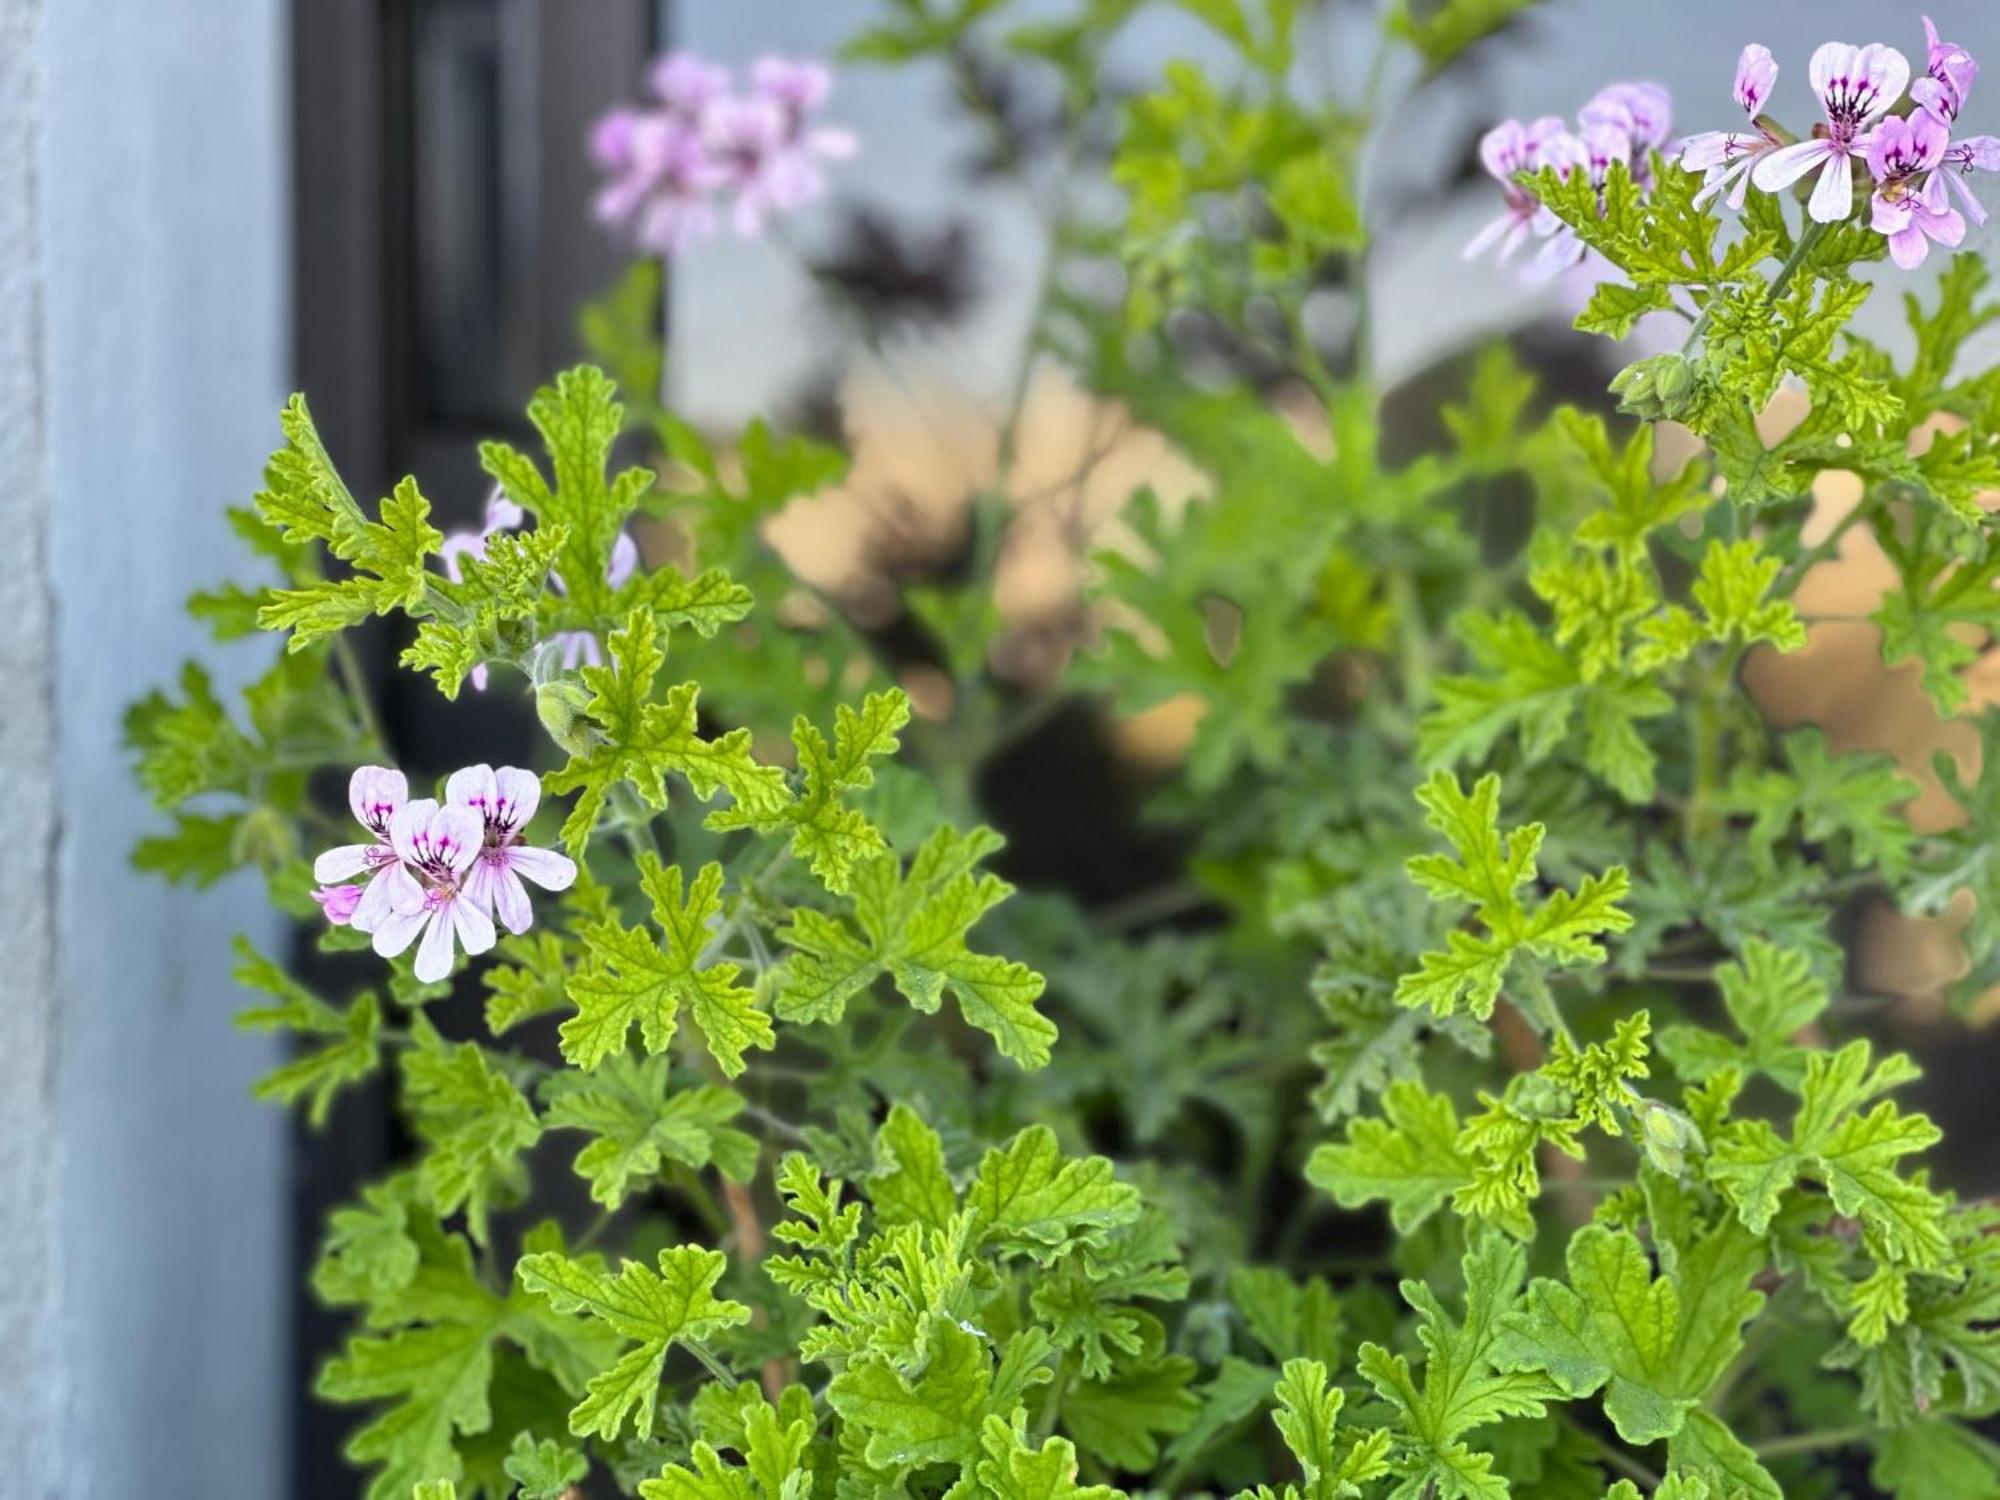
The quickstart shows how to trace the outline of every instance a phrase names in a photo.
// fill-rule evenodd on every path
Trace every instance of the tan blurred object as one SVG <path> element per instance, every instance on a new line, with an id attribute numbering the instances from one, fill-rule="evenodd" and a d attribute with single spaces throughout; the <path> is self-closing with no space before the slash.
<path id="1" fill-rule="evenodd" d="M 1149 486 L 1171 505 L 1184 503 L 1202 487 L 1202 477 L 1156 433 L 1136 425 L 1122 404 L 1092 398 L 1061 369 L 1045 363 L 1035 370 L 1023 402 L 1006 496 L 1014 513 L 995 572 L 994 602 L 1007 628 L 995 649 L 994 671 L 1013 681 L 1040 687 L 1055 682 L 1094 629 L 1081 604 L 1091 553 L 1101 546 L 1133 546 L 1117 518 L 1134 491 Z M 863 626 L 884 624 L 894 606 L 897 574 L 936 566 L 962 545 L 972 497 L 997 483 L 1000 422 L 952 393 L 948 380 L 925 381 L 921 393 L 880 370 L 862 370 L 847 378 L 841 396 L 855 456 L 845 483 L 789 505 L 768 527 L 769 542 L 806 583 L 841 602 Z M 1117 730 L 1118 744 L 1140 763 L 1170 765 L 1186 749 L 1200 704 L 1168 704 L 1127 721 Z M 927 718 L 949 713 L 951 688 L 941 675 L 914 673 L 902 683 Z"/>

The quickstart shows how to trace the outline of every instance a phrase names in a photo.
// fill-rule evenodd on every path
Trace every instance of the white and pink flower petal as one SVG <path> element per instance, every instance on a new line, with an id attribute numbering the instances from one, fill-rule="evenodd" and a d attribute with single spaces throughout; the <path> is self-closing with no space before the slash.
<path id="1" fill-rule="evenodd" d="M 427 904 L 420 904 L 415 910 L 391 912 L 372 932 L 372 950 L 381 958 L 394 958 L 403 953 L 424 929 L 431 916 L 431 910 Z"/>
<path id="2" fill-rule="evenodd" d="M 381 869 L 367 884 L 352 918 L 353 925 L 361 932 L 374 932 L 394 914 L 421 909 L 424 899 L 424 889 L 402 863 L 393 860 Z"/>
<path id="3" fill-rule="evenodd" d="M 508 868 L 548 891 L 557 892 L 569 888 L 576 880 L 577 866 L 569 857 L 555 851 L 526 846 L 514 846 L 503 851 Z"/>
<path id="4" fill-rule="evenodd" d="M 316 881 L 325 884 L 349 880 L 370 867 L 371 857 L 381 845 L 372 843 L 340 846 L 323 852 L 314 860 L 313 876 Z"/>
<path id="5" fill-rule="evenodd" d="M 453 930 L 468 957 L 476 956 L 490 951 L 498 940 L 493 922 L 487 913 L 459 892 L 454 894 L 445 904 Z"/>
<path id="6" fill-rule="evenodd" d="M 531 771 L 515 767 L 501 767 L 494 774 L 496 799 L 495 810 L 491 815 L 495 829 L 510 835 L 516 834 L 531 821 L 540 803 L 540 778 Z"/>
<path id="7" fill-rule="evenodd" d="M 1756 186 L 1766 192 L 1779 192 L 1789 187 L 1835 154 L 1831 143 L 1822 139 L 1810 139 L 1775 149 L 1761 156 L 1753 169 L 1753 179 Z"/>
<path id="8" fill-rule="evenodd" d="M 1753 120 L 1761 113 L 1775 85 L 1779 67 L 1768 47 L 1756 42 L 1745 46 L 1738 61 L 1734 85 L 1734 97 L 1747 116 Z"/>
<path id="9" fill-rule="evenodd" d="M 399 769 L 364 764 L 351 774 L 349 789 L 350 808 L 357 821 L 381 838 L 386 836 L 390 819 L 408 800 L 408 781 Z"/>
<path id="10" fill-rule="evenodd" d="M 454 935 L 455 927 L 450 907 L 466 905 L 462 901 L 433 903 L 424 919 L 426 924 L 413 966 L 416 977 L 424 983 L 434 983 L 449 977 L 455 957 Z"/>

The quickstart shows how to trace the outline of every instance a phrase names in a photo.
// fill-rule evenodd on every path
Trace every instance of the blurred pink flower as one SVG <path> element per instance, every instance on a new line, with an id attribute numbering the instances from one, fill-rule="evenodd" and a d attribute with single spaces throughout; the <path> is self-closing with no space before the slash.
<path id="1" fill-rule="evenodd" d="M 723 211 L 739 235 L 757 235 L 771 216 L 792 210 L 824 194 L 823 163 L 851 158 L 858 146 L 851 132 L 812 121 L 832 90 L 832 72 L 818 61 L 765 57 L 752 64 L 747 91 L 735 92 L 727 71 L 692 54 L 680 51 L 658 61 L 649 74 L 654 101 L 615 108 L 598 121 L 589 141 L 592 159 L 607 176 L 594 204 L 598 219 L 628 234 L 648 254 L 670 256 L 715 233 Z"/>

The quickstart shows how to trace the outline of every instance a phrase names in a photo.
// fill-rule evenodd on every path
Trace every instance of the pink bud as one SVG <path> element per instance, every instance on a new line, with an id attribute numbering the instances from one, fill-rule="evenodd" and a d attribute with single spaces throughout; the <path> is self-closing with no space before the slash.
<path id="1" fill-rule="evenodd" d="M 336 926 L 346 926 L 351 922 L 364 894 L 363 887 L 352 884 L 320 886 L 311 893 L 314 900 L 321 905 L 330 923 Z"/>

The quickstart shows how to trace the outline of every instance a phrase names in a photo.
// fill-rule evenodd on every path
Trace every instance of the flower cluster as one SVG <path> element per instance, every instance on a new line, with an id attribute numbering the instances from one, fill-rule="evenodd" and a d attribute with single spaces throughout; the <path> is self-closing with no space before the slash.
<path id="1" fill-rule="evenodd" d="M 1498 244 L 1500 259 L 1506 262 L 1530 237 L 1543 241 L 1543 248 L 1525 269 L 1526 279 L 1539 284 L 1582 262 L 1586 247 L 1516 177 L 1551 166 L 1563 177 L 1580 168 L 1601 188 L 1613 162 L 1625 165 L 1642 187 L 1651 185 L 1650 153 L 1665 144 L 1671 125 L 1671 97 L 1663 86 L 1653 83 L 1617 83 L 1601 90 L 1580 109 L 1574 131 L 1558 116 L 1546 116 L 1527 123 L 1510 119 L 1491 128 L 1479 143 L 1482 165 L 1502 185 L 1506 211 L 1477 234 L 1464 250 L 1466 259 L 1477 258 Z"/>
<path id="2" fill-rule="evenodd" d="M 362 766 L 351 775 L 349 805 L 370 840 L 326 850 L 314 863 L 314 878 L 323 884 L 313 894 L 331 922 L 371 934 L 377 954 L 394 958 L 422 936 L 414 966 L 417 979 L 432 983 L 449 975 L 458 944 L 471 956 L 488 951 L 496 942 L 495 918 L 512 933 L 526 932 L 534 920 L 523 878 L 551 892 L 565 889 L 576 879 L 576 864 L 564 854 L 523 844 L 522 833 L 540 803 L 540 778 L 523 769 L 482 764 L 458 770 L 448 779 L 444 804 L 432 798 L 410 799 L 405 774 L 392 768 Z"/>
<path id="3" fill-rule="evenodd" d="M 497 532 L 517 530 L 526 518 L 523 509 L 496 488 L 487 500 L 481 530 L 452 532 L 443 541 L 438 552 L 447 575 L 454 582 L 462 582 L 461 558 L 485 559 L 490 538 Z M 555 632 L 548 641 L 556 650 L 565 669 L 574 670 L 580 665 L 600 665 L 603 657 L 596 635 L 583 629 Z M 606 569 L 606 579 L 613 591 L 623 586 L 637 568 L 641 556 L 632 537 L 621 530 L 613 546 Z M 489 683 L 488 667 L 482 662 L 471 668 L 468 678 L 475 690 L 483 692 Z M 566 591 L 559 574 L 550 581 L 558 595 Z"/>
<path id="4" fill-rule="evenodd" d="M 1967 219 L 1984 224 L 1986 213 L 1963 180 L 1971 171 L 2000 169 L 2000 140 L 1988 134 L 1954 140 L 1952 132 L 1979 68 L 1966 48 L 1942 40 L 1927 16 L 1927 65 L 1913 84 L 1909 60 L 1894 47 L 1826 42 L 1815 51 L 1807 71 L 1826 118 L 1804 139 L 1794 139 L 1763 112 L 1779 70 L 1767 47 L 1746 46 L 1738 62 L 1734 93 L 1750 124 L 1748 131 L 1710 131 L 1693 136 L 1679 147 L 1680 165 L 1705 177 L 1697 202 L 1729 188 L 1729 205 L 1740 209 L 1749 186 L 1777 193 L 1818 172 L 1806 208 L 1811 220 L 1824 224 L 1842 223 L 1853 214 L 1857 170 L 1864 167 L 1872 184 L 1870 227 L 1886 236 L 1892 260 L 1906 270 L 1924 262 L 1931 241 L 1954 247 L 1964 239 Z M 1963 214 L 1950 200 L 1954 191 L 1964 206 Z"/>
<path id="5" fill-rule="evenodd" d="M 717 231 L 719 207 L 725 207 L 734 230 L 746 238 L 757 235 L 770 215 L 791 210 L 821 195 L 826 190 L 820 163 L 852 157 L 857 145 L 851 132 L 811 123 L 833 87 L 831 71 L 818 62 L 764 56 L 751 65 L 747 90 L 737 91 L 727 70 L 683 51 L 657 61 L 650 73 L 651 99 L 640 105 L 617 107 L 598 121 L 591 138 L 592 157 L 607 177 L 594 205 L 599 221 L 630 233 L 639 247 L 651 254 L 672 255 Z"/>

